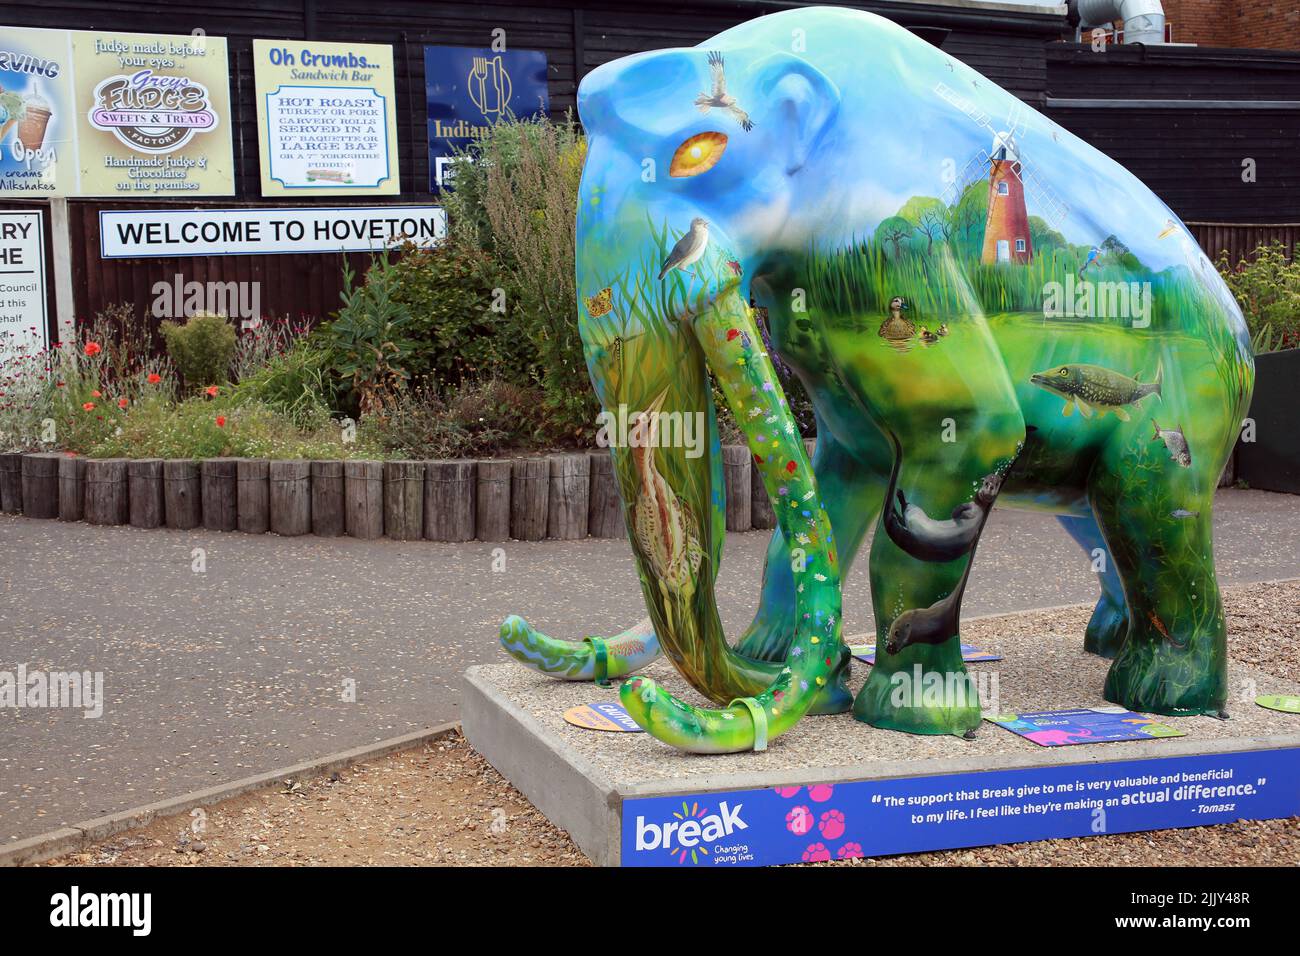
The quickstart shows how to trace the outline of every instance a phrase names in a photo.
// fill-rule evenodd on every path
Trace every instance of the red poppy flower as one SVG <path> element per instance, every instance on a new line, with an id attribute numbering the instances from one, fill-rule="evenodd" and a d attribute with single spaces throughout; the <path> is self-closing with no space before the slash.
<path id="1" fill-rule="evenodd" d="M 786 466 L 786 471 L 791 474 L 795 472 L 797 467 L 796 463 L 792 461 L 789 461 Z"/>
<path id="2" fill-rule="evenodd" d="M 219 387 L 215 385 L 208 387 L 204 392 L 210 397 L 216 397 L 219 392 Z"/>
<path id="3" fill-rule="evenodd" d="M 128 407 L 129 402 L 127 398 L 123 397 L 124 398 L 119 399 L 117 404 L 119 408 L 124 409 Z"/>
<path id="4" fill-rule="evenodd" d="M 91 342 L 86 344 L 84 351 L 87 356 L 94 356 L 100 353 L 102 349 L 100 345 L 94 342 Z"/>
<path id="5" fill-rule="evenodd" d="M 226 419 L 225 416 L 217 416 L 215 420 L 218 427 L 224 427 L 226 423 Z"/>
<path id="6" fill-rule="evenodd" d="M 92 402 L 86 402 L 82 405 L 83 410 L 89 411 L 95 409 L 95 404 Z"/>
<path id="7" fill-rule="evenodd" d="M 160 383 L 161 379 L 160 375 L 156 373 L 151 373 L 147 376 L 147 380 L 149 384 L 156 384 Z"/>
<path id="8" fill-rule="evenodd" d="M 92 397 L 97 398 L 102 398 L 102 393 L 98 390 L 94 390 L 92 393 Z"/>

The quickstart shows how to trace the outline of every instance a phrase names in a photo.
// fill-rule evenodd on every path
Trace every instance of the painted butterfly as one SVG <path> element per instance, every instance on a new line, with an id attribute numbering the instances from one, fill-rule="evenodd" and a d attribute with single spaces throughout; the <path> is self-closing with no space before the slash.
<path id="1" fill-rule="evenodd" d="M 587 309 L 591 317 L 598 318 L 608 314 L 612 309 L 612 287 L 606 287 L 596 295 L 584 297 Z"/>

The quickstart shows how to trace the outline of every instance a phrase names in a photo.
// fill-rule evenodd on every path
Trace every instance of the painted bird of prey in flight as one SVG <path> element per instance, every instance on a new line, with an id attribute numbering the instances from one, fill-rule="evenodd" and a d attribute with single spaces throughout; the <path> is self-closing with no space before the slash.
<path id="1" fill-rule="evenodd" d="M 736 99 L 727 93 L 723 57 L 718 51 L 708 53 L 707 62 L 711 70 L 712 80 L 712 94 L 700 92 L 694 103 L 700 111 L 707 114 L 713 108 L 723 109 L 731 114 L 747 133 L 752 130 L 753 124 L 748 115 L 737 103 Z"/>

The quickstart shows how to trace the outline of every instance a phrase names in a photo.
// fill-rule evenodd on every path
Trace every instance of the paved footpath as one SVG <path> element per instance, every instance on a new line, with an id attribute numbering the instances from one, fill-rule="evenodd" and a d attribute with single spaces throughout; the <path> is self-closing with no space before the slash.
<path id="1" fill-rule="evenodd" d="M 0 845 L 74 823 L 381 740 L 458 718 L 460 674 L 471 664 L 499 660 L 495 629 L 506 612 L 519 612 L 552 635 L 574 637 L 620 629 L 644 615 L 628 544 L 621 540 L 504 544 L 505 570 L 493 572 L 494 545 L 476 542 L 464 545 L 107 528 L 0 516 L 0 671 L 27 669 L 101 671 L 105 681 L 105 709 L 98 720 L 62 709 L 0 709 Z M 1084 554 L 1049 516 L 999 510 L 990 521 L 964 604 L 968 616 L 1094 600 L 1098 589 Z M 1222 490 L 1216 500 L 1217 559 L 1225 584 L 1300 576 L 1300 498 L 1257 491 Z M 729 535 L 718 591 L 727 633 L 737 635 L 752 616 L 768 534 Z M 870 630 L 869 590 L 863 564 L 845 586 L 846 634 Z M 205 550 L 206 571 L 194 571 L 195 549 Z"/>

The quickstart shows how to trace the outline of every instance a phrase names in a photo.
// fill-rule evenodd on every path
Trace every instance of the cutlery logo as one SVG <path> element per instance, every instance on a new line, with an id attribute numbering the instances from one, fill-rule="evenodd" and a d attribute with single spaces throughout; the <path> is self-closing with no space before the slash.
<path id="1" fill-rule="evenodd" d="M 473 58 L 471 70 L 467 77 L 467 86 L 470 99 L 486 118 L 493 121 L 500 118 L 506 112 L 511 97 L 512 85 L 510 76 L 499 55 L 491 58 L 478 56 Z"/>

